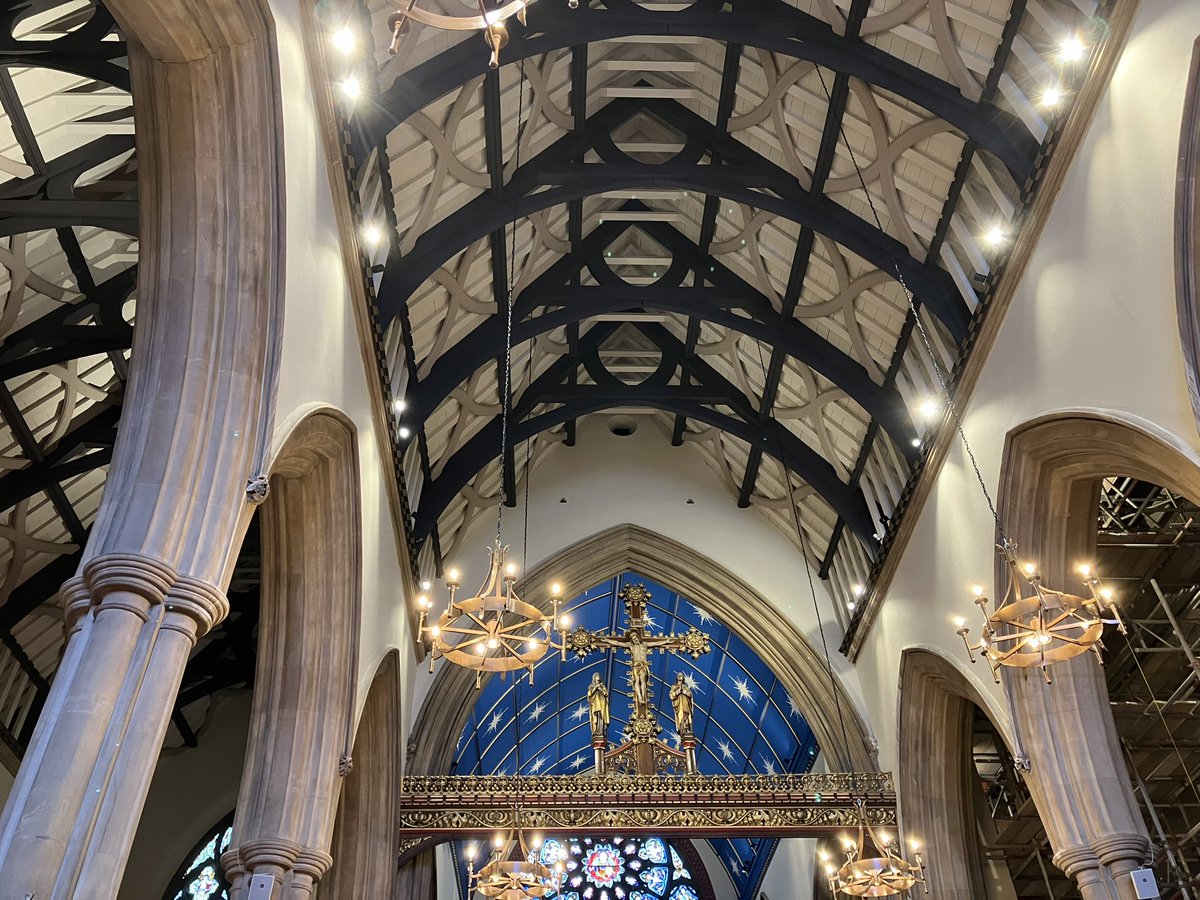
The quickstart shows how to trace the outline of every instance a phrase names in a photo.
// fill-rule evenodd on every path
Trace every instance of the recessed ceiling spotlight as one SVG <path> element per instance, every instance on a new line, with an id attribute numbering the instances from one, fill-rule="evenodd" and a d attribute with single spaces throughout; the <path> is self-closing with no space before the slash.
<path id="1" fill-rule="evenodd" d="M 1001 246 L 1004 242 L 1006 238 L 1006 234 L 1003 228 L 999 225 L 993 225 L 983 236 L 983 240 L 989 245 L 994 248 Z"/>
<path id="2" fill-rule="evenodd" d="M 919 410 L 921 415 L 926 419 L 930 419 L 936 416 L 940 410 L 940 405 L 935 398 L 927 398 L 921 404 Z"/>
<path id="3" fill-rule="evenodd" d="M 401 398 L 394 401 L 394 409 L 397 414 L 402 414 L 406 409 L 406 404 L 405 400 Z"/>
<path id="4" fill-rule="evenodd" d="M 920 438 L 914 438 L 910 441 L 912 446 L 918 448 L 921 446 L 921 442 Z"/>
<path id="5" fill-rule="evenodd" d="M 354 76 L 350 76 L 341 82 L 340 87 L 342 93 L 345 98 L 352 101 L 358 99 L 362 93 L 362 85 L 358 78 Z"/>
<path id="6" fill-rule="evenodd" d="M 344 55 L 349 55 L 357 48 L 357 37 L 354 31 L 348 26 L 343 26 L 334 32 L 331 38 L 332 43 L 335 48 Z"/>
<path id="7" fill-rule="evenodd" d="M 363 228 L 363 238 L 367 245 L 373 248 L 378 246 L 382 240 L 383 236 L 382 230 L 377 225 L 369 225 Z"/>
<path id="8" fill-rule="evenodd" d="M 1056 84 L 1046 88 L 1041 97 L 1041 107 L 1049 109 L 1056 108 L 1062 102 L 1063 96 L 1063 92 L 1060 86 Z"/>
<path id="9" fill-rule="evenodd" d="M 410 429 L 404 426 L 400 427 L 398 432 L 399 436 L 402 440 L 406 440 L 410 437 L 411 433 Z"/>
<path id="10" fill-rule="evenodd" d="M 1086 49 L 1081 39 L 1077 35 L 1073 34 L 1066 37 L 1061 43 L 1059 49 L 1059 56 L 1062 61 L 1067 62 L 1076 62 L 1082 59 Z"/>
<path id="11" fill-rule="evenodd" d="M 852 586 L 852 591 L 855 597 L 861 597 L 865 592 L 865 587 L 861 584 L 856 584 Z"/>

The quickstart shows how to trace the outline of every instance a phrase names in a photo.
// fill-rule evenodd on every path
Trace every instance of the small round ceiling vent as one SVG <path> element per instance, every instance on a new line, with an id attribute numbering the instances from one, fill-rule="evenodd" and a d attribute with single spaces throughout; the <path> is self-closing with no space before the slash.
<path id="1" fill-rule="evenodd" d="M 608 425 L 609 431 L 614 435 L 620 437 L 627 437 L 633 435 L 637 429 L 637 423 L 633 418 L 626 416 L 616 416 L 609 419 Z"/>

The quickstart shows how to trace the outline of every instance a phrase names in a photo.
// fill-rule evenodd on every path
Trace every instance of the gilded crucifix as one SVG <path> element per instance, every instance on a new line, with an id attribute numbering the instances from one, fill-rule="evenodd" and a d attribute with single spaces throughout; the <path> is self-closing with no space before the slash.
<path id="1" fill-rule="evenodd" d="M 650 749 L 661 730 L 650 704 L 650 655 L 653 651 L 689 654 L 694 660 L 711 651 L 709 636 L 693 626 L 682 634 L 651 634 L 648 630 L 650 623 L 645 608 L 651 595 L 644 584 L 623 586 L 617 597 L 625 604 L 628 621 L 627 630 L 622 634 L 603 632 L 591 632 L 580 626 L 568 636 L 567 647 L 581 659 L 598 650 L 613 649 L 626 651 L 630 658 L 630 708 L 629 733 L 631 743 Z M 602 746 L 606 738 L 593 727 L 593 747 Z M 681 740 L 691 739 L 694 747 L 694 738 L 690 735 L 680 734 Z M 603 698 L 607 708 L 607 693 Z"/>

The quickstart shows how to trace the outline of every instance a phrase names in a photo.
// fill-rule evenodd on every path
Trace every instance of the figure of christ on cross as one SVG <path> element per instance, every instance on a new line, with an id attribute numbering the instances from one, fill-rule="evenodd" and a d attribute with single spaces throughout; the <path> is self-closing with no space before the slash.
<path id="1" fill-rule="evenodd" d="M 569 648 L 581 659 L 596 651 L 609 649 L 624 650 L 630 656 L 630 709 L 629 731 L 634 744 L 652 744 L 660 730 L 650 703 L 650 655 L 653 651 L 685 653 L 696 659 L 710 651 L 709 636 L 693 627 L 681 635 L 649 634 L 646 605 L 651 595 L 644 584 L 623 586 L 618 595 L 625 605 L 628 621 L 626 633 L 589 632 L 581 626 L 570 635 Z"/>

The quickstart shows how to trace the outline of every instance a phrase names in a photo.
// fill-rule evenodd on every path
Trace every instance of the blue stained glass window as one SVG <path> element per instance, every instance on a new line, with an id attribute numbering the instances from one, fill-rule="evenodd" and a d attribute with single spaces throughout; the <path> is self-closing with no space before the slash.
<path id="1" fill-rule="evenodd" d="M 232 827 L 233 813 L 229 813 L 221 822 L 208 832 L 187 855 L 164 895 L 164 900 L 229 900 L 230 884 L 226 878 L 220 863 L 220 856 L 229 847 L 232 837 Z"/>

